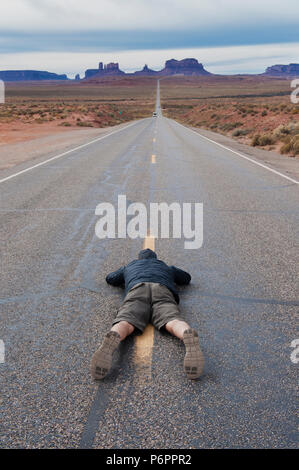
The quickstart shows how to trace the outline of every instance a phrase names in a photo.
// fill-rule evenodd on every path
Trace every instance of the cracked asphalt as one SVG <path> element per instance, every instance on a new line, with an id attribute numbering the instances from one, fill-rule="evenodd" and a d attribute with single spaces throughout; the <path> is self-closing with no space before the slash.
<path id="1" fill-rule="evenodd" d="M 296 417 L 298 366 L 290 361 L 291 341 L 299 336 L 296 327 L 299 303 L 298 286 L 298 185 L 237 156 L 159 114 L 157 118 L 142 119 L 128 128 L 2 183 L 1 188 L 1 323 L 0 338 L 5 342 L 5 362 L 0 364 L 1 448 L 270 448 L 296 448 L 298 441 Z M 94 383 L 90 377 L 89 366 L 91 355 L 109 328 L 122 298 L 122 291 L 105 284 L 105 275 L 134 258 L 142 245 L 143 239 L 99 239 L 95 236 L 96 206 L 101 202 L 110 202 L 116 205 L 118 194 L 126 194 L 128 202 L 202 202 L 204 213 L 204 243 L 199 250 L 184 250 L 184 239 L 156 239 L 156 250 L 159 257 L 190 272 L 193 280 L 189 287 L 181 289 L 181 310 L 187 321 L 198 330 L 206 360 L 204 376 L 198 381 L 188 381 L 182 369 L 184 347 L 176 338 L 155 331 L 150 378 L 143 379 L 134 362 L 134 335 L 122 343 L 115 356 L 112 371 L 101 383 Z M 16 167 L 3 173 L 3 177 L 19 171 Z M 31 166 L 26 161 L 20 169 Z"/>

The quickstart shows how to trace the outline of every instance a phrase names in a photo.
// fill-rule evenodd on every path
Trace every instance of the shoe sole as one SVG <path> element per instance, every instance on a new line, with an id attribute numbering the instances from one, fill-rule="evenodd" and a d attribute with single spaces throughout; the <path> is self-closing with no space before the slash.
<path id="1" fill-rule="evenodd" d="M 186 348 L 186 352 L 184 360 L 184 369 L 186 374 L 189 379 L 195 379 L 199 378 L 202 374 L 204 366 L 204 357 L 200 347 L 199 342 L 198 334 L 194 329 L 189 329 L 184 332 L 184 338 L 183 340 Z"/>
<path id="2" fill-rule="evenodd" d="M 120 338 L 118 334 L 114 332 L 108 332 L 104 339 L 103 343 L 96 351 L 93 355 L 91 361 L 91 373 L 92 377 L 96 380 L 100 380 L 104 378 L 108 373 L 111 368 L 112 362 L 112 357 L 115 350 L 119 344 Z"/>

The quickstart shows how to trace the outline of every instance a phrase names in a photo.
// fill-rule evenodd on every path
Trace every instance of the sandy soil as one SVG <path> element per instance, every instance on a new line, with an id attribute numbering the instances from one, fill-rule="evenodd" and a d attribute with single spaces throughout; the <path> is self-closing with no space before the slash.
<path id="1" fill-rule="evenodd" d="M 10 82 L 6 84 L 6 96 L 5 104 L 0 105 L 0 139 L 1 169 L 6 168 L 17 163 L 25 158 L 24 151 L 19 155 L 18 145 L 16 149 L 17 157 L 12 156 L 14 147 L 5 147 L 9 145 L 25 143 L 29 155 L 36 153 L 34 149 L 39 147 L 40 138 L 44 147 L 49 142 L 55 141 L 67 143 L 69 135 L 75 144 L 85 136 L 108 132 L 110 128 L 141 118 L 151 116 L 155 105 L 156 79 L 128 77 L 130 78 L 112 77 L 107 79 L 91 81 L 71 82 Z M 33 139 L 39 141 L 30 143 Z"/>
<path id="2" fill-rule="evenodd" d="M 232 137 L 238 141 L 249 145 L 262 147 L 267 150 L 274 150 L 290 157 L 299 156 L 299 106 L 290 101 L 290 80 L 258 76 L 213 76 L 211 77 L 173 77 L 161 80 L 161 93 L 164 115 L 175 119 L 182 123 Z"/>
<path id="3" fill-rule="evenodd" d="M 24 123 L 20 122 L 1 123 L 0 130 L 0 154 L 3 150 L 3 146 L 7 144 L 11 144 L 36 139 L 43 137 L 62 133 L 69 132 L 69 129 L 65 127 L 58 127 L 55 122 L 51 122 L 44 125 L 29 123 L 31 124 Z"/>

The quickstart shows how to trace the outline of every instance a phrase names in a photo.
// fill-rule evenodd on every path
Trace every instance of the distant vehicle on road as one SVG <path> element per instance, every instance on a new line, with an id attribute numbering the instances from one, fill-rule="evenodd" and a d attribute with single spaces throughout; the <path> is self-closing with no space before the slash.
<path id="1" fill-rule="evenodd" d="M 157 112 L 153 112 L 153 117 L 157 117 Z"/>

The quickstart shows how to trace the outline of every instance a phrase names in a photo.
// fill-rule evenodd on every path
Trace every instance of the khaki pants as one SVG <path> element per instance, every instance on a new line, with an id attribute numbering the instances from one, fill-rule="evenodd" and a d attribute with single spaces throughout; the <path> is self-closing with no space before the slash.
<path id="1" fill-rule="evenodd" d="M 128 322 L 141 331 L 143 331 L 148 323 L 152 323 L 157 329 L 161 329 L 167 322 L 177 319 L 182 320 L 177 303 L 171 291 L 166 286 L 156 283 L 144 282 L 135 285 L 128 293 L 126 296 L 113 324 L 115 324 L 121 321 L 126 321 Z"/>

